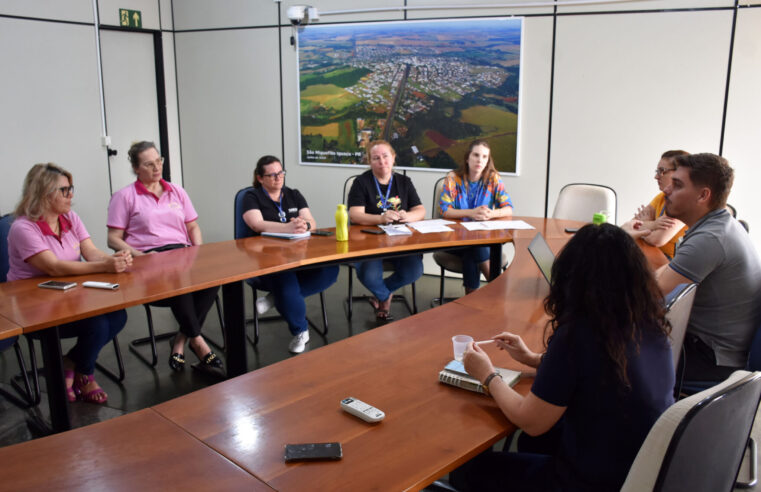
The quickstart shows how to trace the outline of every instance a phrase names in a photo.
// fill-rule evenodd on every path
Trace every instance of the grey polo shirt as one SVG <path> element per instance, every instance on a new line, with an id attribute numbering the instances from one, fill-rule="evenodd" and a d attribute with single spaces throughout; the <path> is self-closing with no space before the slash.
<path id="1" fill-rule="evenodd" d="M 723 208 L 708 213 L 687 230 L 670 264 L 673 270 L 698 284 L 687 331 L 697 336 L 714 350 L 718 366 L 744 367 L 753 335 L 761 320 L 761 262 L 746 230 Z"/>

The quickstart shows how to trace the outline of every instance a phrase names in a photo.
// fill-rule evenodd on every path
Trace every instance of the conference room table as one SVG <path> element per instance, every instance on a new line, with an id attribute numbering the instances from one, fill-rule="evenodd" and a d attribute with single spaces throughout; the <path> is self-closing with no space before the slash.
<path id="1" fill-rule="evenodd" d="M 451 232 L 402 236 L 372 235 L 361 232 L 362 226 L 352 226 L 349 230 L 349 241 L 339 242 L 333 237 L 312 236 L 307 240 L 290 240 L 277 238 L 257 237 L 212 243 L 137 257 L 128 272 L 59 277 L 59 280 L 78 282 L 90 280 L 121 284 L 117 290 L 88 289 L 80 286 L 64 291 L 42 289 L 37 286 L 44 278 L 17 280 L 0 284 L 0 317 L 20 327 L 25 334 L 36 333 L 41 340 L 53 431 L 69 430 L 70 424 L 64 381 L 58 325 L 198 290 L 222 285 L 226 339 L 226 363 L 229 377 L 245 374 L 247 367 L 243 280 L 280 271 L 342 263 L 365 259 L 422 253 L 439 249 L 475 245 L 489 245 L 493 258 L 501 258 L 501 245 L 513 239 L 509 230 L 469 231 L 455 223 Z M 499 271 L 499 261 L 493 263 L 495 273 Z"/>
<path id="2" fill-rule="evenodd" d="M 524 218 L 536 229 L 512 232 L 509 236 L 515 245 L 515 257 L 505 273 L 486 286 L 458 300 L 234 378 L 138 412 L 103 423 L 0 450 L 0 460 L 14 455 L 17 448 L 40 456 L 57 452 L 50 439 L 62 439 L 58 443 L 92 442 L 96 453 L 106 445 L 100 440 L 117 440 L 132 425 L 128 419 L 143 419 L 152 412 L 195 441 L 273 490 L 418 490 L 482 452 L 514 429 L 490 397 L 438 383 L 438 373 L 452 357 L 451 336 L 465 333 L 479 340 L 508 329 L 523 336 L 531 350 L 543 350 L 546 320 L 540 303 L 550 288 L 526 250 L 532 236 L 541 231 L 556 253 L 570 237 L 563 228 L 574 223 L 553 220 Z M 342 442 L 343 457 L 340 461 L 285 464 L 283 459 L 285 443 Z M 341 411 L 339 402 L 350 395 L 382 409 L 387 415 L 381 423 L 369 424 Z M 524 376 L 515 387 L 519 393 L 526 395 L 532 382 L 532 369 L 521 365 L 491 345 L 484 346 L 497 366 L 524 371 Z M 82 475 L 95 474 L 95 483 L 119 483 L 118 471 L 109 467 L 102 474 L 76 468 Z M 259 253 L 271 240 L 236 241 L 236 248 Z M 642 245 L 648 257 L 658 260 L 657 249 Z M 96 461 L 93 454 L 80 455 L 84 463 Z M 164 454 L 146 448 L 144 458 Z M 335 259 L 344 259 L 347 251 L 340 251 Z M 199 470 L 205 470 L 205 461 L 197 461 Z M 156 439 L 170 431 L 158 429 Z M 58 468 L 67 478 L 70 474 L 67 468 Z M 432 239 L 426 239 L 425 248 L 432 247 Z M 145 475 L 162 473 L 158 467 Z M 288 242 L 287 248 L 305 248 Z M 495 237 L 482 236 L 482 240 L 495 241 Z M 139 435 L 155 437 L 141 430 Z"/>

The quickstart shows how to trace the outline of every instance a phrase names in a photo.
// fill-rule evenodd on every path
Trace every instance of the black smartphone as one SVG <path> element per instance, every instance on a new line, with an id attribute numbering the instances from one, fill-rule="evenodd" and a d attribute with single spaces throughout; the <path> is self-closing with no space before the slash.
<path id="1" fill-rule="evenodd" d="M 311 231 L 312 236 L 313 235 L 320 236 L 329 236 L 333 235 L 333 231 L 316 229 L 316 230 Z"/>
<path id="2" fill-rule="evenodd" d="M 379 235 L 385 234 L 385 231 L 384 231 L 380 229 L 361 229 L 361 232 L 370 234 Z"/>
<path id="3" fill-rule="evenodd" d="M 325 460 L 338 460 L 342 458 L 342 450 L 340 442 L 329 442 L 327 443 L 315 443 L 293 444 L 286 444 L 285 449 L 285 462 Z"/>
<path id="4" fill-rule="evenodd" d="M 573 234 L 579 231 L 579 228 L 577 228 L 567 227 L 566 229 L 565 227 L 565 232 L 568 233 Z"/>
<path id="5" fill-rule="evenodd" d="M 43 282 L 38 284 L 38 287 L 45 288 L 60 290 L 67 290 L 76 286 L 78 284 L 75 282 L 55 281 L 54 280 Z"/>

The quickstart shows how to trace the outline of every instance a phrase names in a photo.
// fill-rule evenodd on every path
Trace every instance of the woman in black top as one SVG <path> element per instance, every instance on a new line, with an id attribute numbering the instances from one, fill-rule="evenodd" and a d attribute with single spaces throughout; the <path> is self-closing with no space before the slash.
<path id="1" fill-rule="evenodd" d="M 276 157 L 267 155 L 258 160 L 254 173 L 254 189 L 247 192 L 243 199 L 243 219 L 254 232 L 302 233 L 314 229 L 316 225 L 305 199 L 298 190 L 288 188 L 284 186 L 285 172 L 280 161 Z M 276 308 L 286 320 L 293 337 L 288 350 L 295 354 L 303 352 L 309 339 L 308 324 L 306 320 L 306 312 L 305 297 L 323 291 L 335 282 L 338 274 L 338 266 L 332 266 L 307 270 L 288 271 L 261 277 L 262 288 L 271 293 Z M 266 307 L 257 306 L 257 310 L 264 311 Z"/>
<path id="2" fill-rule="evenodd" d="M 370 143 L 367 148 L 367 154 L 371 169 L 359 176 L 352 185 L 348 198 L 349 218 L 353 224 L 366 225 L 378 225 L 396 222 L 412 222 L 424 219 L 425 210 L 410 179 L 403 175 L 392 172 L 395 161 L 395 153 L 389 142 L 379 140 Z M 417 280 L 422 274 L 422 255 L 414 255 L 390 259 L 394 266 L 394 273 L 385 279 L 383 277 L 383 260 L 371 260 L 359 263 L 357 267 L 357 275 L 360 281 L 374 296 L 370 301 L 375 310 L 378 321 L 388 320 L 392 294 L 396 290 Z"/>

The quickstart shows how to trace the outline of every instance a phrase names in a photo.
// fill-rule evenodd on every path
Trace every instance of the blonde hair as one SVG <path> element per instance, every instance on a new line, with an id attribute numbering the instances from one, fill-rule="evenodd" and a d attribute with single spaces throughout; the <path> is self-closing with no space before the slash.
<path id="1" fill-rule="evenodd" d="M 40 163 L 34 165 L 26 175 L 23 186 L 22 197 L 15 209 L 14 214 L 17 217 L 24 216 L 33 221 L 39 220 L 45 208 L 58 187 L 58 177 L 62 175 L 68 179 L 69 185 L 73 185 L 73 181 L 71 173 L 60 167 L 52 163 Z"/>
<path id="2" fill-rule="evenodd" d="M 396 153 L 394 149 L 390 143 L 384 140 L 380 139 L 369 143 L 366 149 L 366 154 L 368 163 L 372 162 L 371 161 L 371 153 L 374 148 L 380 145 L 386 145 L 390 150 L 391 155 L 396 158 Z"/>

